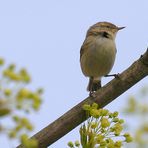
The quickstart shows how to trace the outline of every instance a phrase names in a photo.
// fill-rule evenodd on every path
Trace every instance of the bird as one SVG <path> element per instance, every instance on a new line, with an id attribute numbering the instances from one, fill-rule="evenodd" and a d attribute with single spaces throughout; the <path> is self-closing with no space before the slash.
<path id="1" fill-rule="evenodd" d="M 87 89 L 90 93 L 90 96 L 96 91 L 101 88 L 101 78 L 104 76 L 111 76 L 107 74 L 109 74 L 114 64 L 116 56 L 116 51 L 117 53 L 115 41 L 116 35 L 118 31 L 123 29 L 126 27 L 118 27 L 115 25 L 109 22 L 98 22 L 90 27 L 87 32 L 86 35 L 86 37 L 81 47 L 80 52 L 80 64 L 82 72 L 86 77 L 89 77 L 89 81 Z"/>

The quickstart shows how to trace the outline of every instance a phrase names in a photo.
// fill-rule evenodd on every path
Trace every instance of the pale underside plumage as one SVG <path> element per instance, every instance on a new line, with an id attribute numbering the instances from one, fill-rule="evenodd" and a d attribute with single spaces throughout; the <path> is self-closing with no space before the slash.
<path id="1" fill-rule="evenodd" d="M 97 36 L 91 36 L 87 37 L 83 44 L 81 48 L 81 54 L 80 59 L 82 71 L 85 76 L 92 77 L 95 79 L 99 79 L 103 76 L 108 74 L 112 68 L 113 65 L 115 60 L 116 51 L 116 47 L 114 41 L 107 38 L 101 38 Z"/>

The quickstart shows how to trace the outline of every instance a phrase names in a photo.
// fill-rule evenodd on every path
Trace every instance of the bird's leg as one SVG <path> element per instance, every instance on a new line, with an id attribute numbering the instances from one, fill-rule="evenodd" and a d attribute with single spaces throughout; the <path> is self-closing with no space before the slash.
<path id="1" fill-rule="evenodd" d="M 89 96 L 89 97 L 93 97 L 93 91 L 90 91 Z"/>
<path id="2" fill-rule="evenodd" d="M 90 97 L 92 97 L 93 91 L 93 77 L 90 77 L 88 89 L 90 93 L 89 94 Z"/>
<path id="3" fill-rule="evenodd" d="M 116 78 L 119 78 L 119 73 L 117 74 L 106 75 L 103 77 L 112 77 L 112 76 Z"/>

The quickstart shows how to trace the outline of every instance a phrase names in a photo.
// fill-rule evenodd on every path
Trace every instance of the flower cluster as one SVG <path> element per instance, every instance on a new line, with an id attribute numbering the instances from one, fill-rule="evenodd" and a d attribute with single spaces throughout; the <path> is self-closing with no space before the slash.
<path id="1" fill-rule="evenodd" d="M 132 120 L 127 122 L 126 124 L 127 128 L 129 128 L 133 133 L 133 135 L 134 143 L 130 146 L 135 147 L 147 147 L 148 143 L 148 116 L 147 118 L 148 110 L 148 88 L 147 86 L 143 86 L 134 96 L 130 96 L 127 101 L 126 106 L 123 111 L 124 111 L 125 118 L 131 118 Z M 133 126 L 133 121 L 140 121 L 135 124 Z"/>
<path id="2" fill-rule="evenodd" d="M 31 80 L 31 79 L 28 73 L 24 68 L 17 72 L 15 71 L 16 65 L 14 64 L 10 64 L 7 69 L 6 68 L 3 72 L 3 76 L 6 77 L 12 81 L 19 82 L 29 83 Z"/>
<path id="3" fill-rule="evenodd" d="M 132 141 L 132 137 L 128 133 L 122 134 L 124 120 L 118 118 L 118 112 L 114 112 L 112 113 L 108 111 L 110 110 L 104 109 L 99 109 L 97 104 L 95 103 L 91 104 L 93 105 L 84 105 L 83 108 L 89 116 L 88 120 L 81 125 L 80 130 L 80 142 L 76 141 L 75 143 L 71 142 L 68 143 L 69 148 L 80 147 L 80 145 L 84 148 L 120 148 L 124 143 L 128 143 Z"/>
<path id="4" fill-rule="evenodd" d="M 11 138 L 15 138 L 18 132 L 22 131 L 20 130 L 25 130 L 32 131 L 33 129 L 33 127 L 29 120 L 26 118 L 25 117 L 13 116 L 13 120 L 16 124 L 14 128 L 9 132 L 9 137 Z"/>
<path id="5" fill-rule="evenodd" d="M 42 96 L 43 89 L 38 89 L 35 91 L 33 91 L 26 87 L 31 81 L 31 78 L 29 74 L 25 68 L 18 70 L 17 69 L 15 64 L 11 64 L 7 66 L 5 66 L 5 62 L 1 57 L 0 60 L 0 69 L 1 67 L 0 80 L 0 118 L 3 119 L 0 125 L 0 133 L 2 132 L 6 133 L 9 137 L 9 138 L 13 138 L 20 137 L 21 133 L 27 131 L 32 131 L 34 126 L 30 123 L 29 119 L 25 118 L 26 114 L 26 113 L 30 113 L 32 110 L 36 111 L 39 109 L 42 102 L 41 96 Z M 9 117 L 9 119 L 15 124 L 9 125 L 11 124 L 5 122 L 5 117 Z"/>
<path id="6" fill-rule="evenodd" d="M 28 135 L 24 134 L 21 136 L 21 145 L 22 143 L 23 147 L 28 148 L 38 148 L 38 141 L 35 139 L 28 139 Z"/>

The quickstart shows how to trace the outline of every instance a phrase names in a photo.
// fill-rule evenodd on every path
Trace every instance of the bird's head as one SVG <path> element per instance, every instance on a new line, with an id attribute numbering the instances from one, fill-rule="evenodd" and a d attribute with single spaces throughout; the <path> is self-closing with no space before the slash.
<path id="1" fill-rule="evenodd" d="M 99 22 L 90 27 L 87 33 L 87 37 L 89 35 L 94 35 L 98 36 L 97 35 L 108 38 L 113 39 L 115 39 L 116 35 L 116 33 L 120 30 L 126 28 L 124 27 L 118 27 L 115 25 L 109 22 Z"/>

